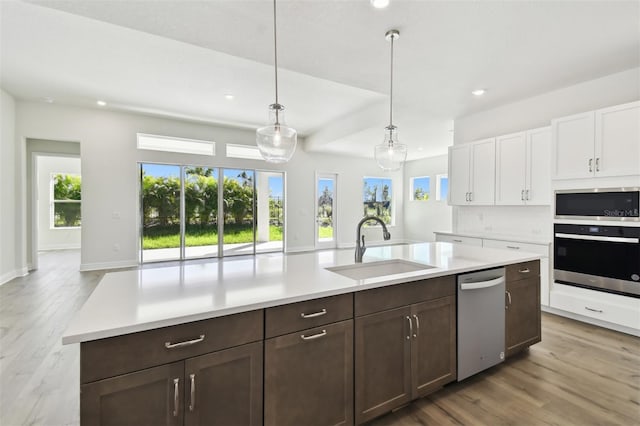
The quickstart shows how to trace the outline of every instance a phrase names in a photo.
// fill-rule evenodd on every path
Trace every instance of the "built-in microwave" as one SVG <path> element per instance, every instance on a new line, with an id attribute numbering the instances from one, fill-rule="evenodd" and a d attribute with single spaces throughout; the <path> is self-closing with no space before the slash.
<path id="1" fill-rule="evenodd" d="M 575 219 L 636 221 L 640 221 L 640 188 L 635 187 L 633 188 L 627 188 L 580 190 L 567 190 L 555 192 L 555 218 L 560 219 Z"/>

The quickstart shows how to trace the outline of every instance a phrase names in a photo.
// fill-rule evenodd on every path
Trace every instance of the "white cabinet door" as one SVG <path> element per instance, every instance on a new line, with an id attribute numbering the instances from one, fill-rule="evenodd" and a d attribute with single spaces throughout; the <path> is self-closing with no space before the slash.
<path id="1" fill-rule="evenodd" d="M 598 110 L 595 114 L 595 162 L 594 167 L 596 176 L 613 176 L 636 175 L 640 174 L 640 102 L 634 102 Z"/>
<path id="2" fill-rule="evenodd" d="M 594 120 L 595 114 L 594 111 L 552 120 L 553 158 L 552 169 L 553 179 L 567 179 L 593 177 L 595 168 L 594 159 Z"/>
<path id="3" fill-rule="evenodd" d="M 449 205 L 463 205 L 468 204 L 470 169 L 470 145 L 461 145 L 449 147 Z"/>
<path id="4" fill-rule="evenodd" d="M 471 146 L 471 161 L 470 196 L 471 204 L 476 205 L 491 205 L 495 204 L 495 138 L 474 142 Z"/>
<path id="5" fill-rule="evenodd" d="M 527 205 L 551 205 L 550 167 L 551 153 L 551 132 L 549 127 L 527 131 L 526 136 L 527 139 L 526 144 L 527 158 L 526 167 L 526 180 L 525 199 Z"/>
<path id="6" fill-rule="evenodd" d="M 519 205 L 524 203 L 526 186 L 525 177 L 525 172 L 527 160 L 527 142 L 524 131 L 518 133 L 502 136 L 496 138 L 496 171 L 495 200 L 497 205 Z"/>

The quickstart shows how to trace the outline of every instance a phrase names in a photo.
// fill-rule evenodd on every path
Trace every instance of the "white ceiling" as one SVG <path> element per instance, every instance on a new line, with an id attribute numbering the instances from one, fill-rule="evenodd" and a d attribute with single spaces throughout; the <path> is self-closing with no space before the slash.
<path id="1" fill-rule="evenodd" d="M 619 71 L 640 66 L 640 1 L 422 1 L 394 0 L 387 10 L 374 10 L 367 0 L 278 0 L 279 93 L 290 125 L 306 138 L 305 149 L 370 157 L 388 122 L 389 46 L 383 35 L 389 29 L 398 28 L 402 35 L 395 45 L 394 120 L 402 142 L 409 144 L 410 159 L 443 154 L 452 140 L 452 120 L 463 115 Z M 1 1 L 1 86 L 20 99 L 41 100 L 47 96 L 62 104 L 93 106 L 98 98 L 107 100 L 109 108 L 134 111 L 255 128 L 265 123 L 267 107 L 273 100 L 272 2 L 268 0 L 196 1 L 189 0 L 137 1 L 35 1 L 27 2 Z M 487 88 L 487 94 L 479 99 L 469 93 L 477 87 Z M 233 101 L 224 100 L 226 92 L 236 95 Z"/>

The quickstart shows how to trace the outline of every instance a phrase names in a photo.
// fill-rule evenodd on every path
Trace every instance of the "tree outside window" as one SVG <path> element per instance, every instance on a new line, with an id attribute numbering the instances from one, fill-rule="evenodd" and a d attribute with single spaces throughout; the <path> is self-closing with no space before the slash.
<path id="1" fill-rule="evenodd" d="M 365 177 L 363 188 L 363 214 L 366 216 L 377 216 L 381 218 L 385 224 L 392 225 L 392 180 L 388 178 Z"/>
<path id="2" fill-rule="evenodd" d="M 426 201 L 430 199 L 430 176 L 422 176 L 420 177 L 415 177 L 411 178 L 411 200 L 420 201 Z"/>
<path id="3" fill-rule="evenodd" d="M 55 173 L 51 175 L 51 228 L 60 228 L 81 227 L 81 176 L 69 174 Z"/>

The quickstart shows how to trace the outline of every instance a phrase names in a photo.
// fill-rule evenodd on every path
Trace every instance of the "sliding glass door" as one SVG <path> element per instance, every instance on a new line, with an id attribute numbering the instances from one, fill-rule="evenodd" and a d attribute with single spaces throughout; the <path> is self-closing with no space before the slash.
<path id="1" fill-rule="evenodd" d="M 284 251 L 284 174 L 280 172 L 260 171 L 241 169 L 153 164 L 141 164 L 141 262 L 149 262 L 251 254 Z"/>

